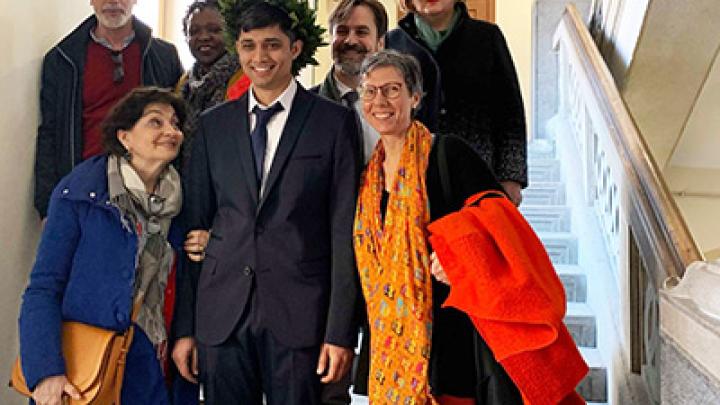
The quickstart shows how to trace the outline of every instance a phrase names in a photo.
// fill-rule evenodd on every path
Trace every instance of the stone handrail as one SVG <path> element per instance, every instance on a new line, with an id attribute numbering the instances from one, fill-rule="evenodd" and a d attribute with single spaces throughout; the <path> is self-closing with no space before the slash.
<path id="1" fill-rule="evenodd" d="M 558 53 L 560 97 L 559 113 L 564 114 L 576 133 L 576 142 L 585 161 L 587 199 L 601 200 L 601 219 L 611 255 L 620 260 L 625 248 L 622 226 L 626 222 L 637 241 L 644 259 L 656 254 L 667 276 L 681 276 L 688 265 L 702 257 L 650 152 L 627 109 L 608 68 L 575 6 L 569 3 L 564 12 L 554 38 L 554 48 Z M 602 220 L 603 214 L 608 220 Z"/>

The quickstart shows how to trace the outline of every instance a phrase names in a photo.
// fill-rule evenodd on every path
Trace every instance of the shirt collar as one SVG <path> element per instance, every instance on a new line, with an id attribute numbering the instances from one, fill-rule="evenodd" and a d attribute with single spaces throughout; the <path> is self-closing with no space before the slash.
<path id="1" fill-rule="evenodd" d="M 90 31 L 90 36 L 93 41 L 102 46 L 112 51 L 114 51 L 112 44 L 104 38 L 98 37 L 94 32 L 96 27 L 93 27 Z M 136 35 L 134 29 L 128 36 L 124 38 L 122 42 L 122 46 L 120 50 L 127 48 L 134 39 Z"/>
<path id="2" fill-rule="evenodd" d="M 280 96 L 271 102 L 266 106 L 260 103 L 255 97 L 253 88 L 251 87 L 249 92 L 248 111 L 251 114 L 253 110 L 256 105 L 258 105 L 264 109 L 268 108 L 278 102 L 282 105 L 284 111 L 289 111 L 292 105 L 293 100 L 297 91 L 297 83 L 293 77 L 290 82 L 288 86 Z"/>
<path id="3" fill-rule="evenodd" d="M 334 73 L 333 75 L 333 80 L 335 84 L 339 94 L 341 98 L 351 91 L 356 91 L 356 89 L 354 89 L 346 85 L 335 77 Z"/>
<path id="4" fill-rule="evenodd" d="M 338 80 L 337 76 L 335 76 L 335 69 L 333 66 L 332 74 L 331 72 L 333 83 L 334 83 L 340 97 L 341 98 L 348 93 L 352 91 L 358 91 L 358 89 L 354 89 L 346 84 Z"/>

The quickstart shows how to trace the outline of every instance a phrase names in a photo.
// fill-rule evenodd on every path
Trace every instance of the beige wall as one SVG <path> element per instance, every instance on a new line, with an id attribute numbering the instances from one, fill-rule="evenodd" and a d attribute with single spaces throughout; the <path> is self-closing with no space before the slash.
<path id="1" fill-rule="evenodd" d="M 527 127 L 532 128 L 531 104 L 532 44 L 532 8 L 533 0 L 496 0 L 496 22 L 503 32 L 505 36 L 513 58 L 518 75 L 525 107 L 525 112 L 527 119 Z"/>
<path id="2" fill-rule="evenodd" d="M 44 1 L 40 4 L 30 5 L 26 2 L 2 1 L 3 9 L 0 15 L 0 38 L 4 38 L 2 63 L 0 67 L 0 158 L 0 188 L 6 192 L 0 202 L 0 227 L 3 236 L 0 240 L 2 282 L 0 286 L 0 376 L 3 387 L 0 391 L 0 403 L 5 405 L 25 403 L 3 386 L 7 380 L 11 363 L 17 352 L 17 318 L 19 299 L 32 263 L 39 232 L 39 221 L 32 203 L 32 179 L 38 111 L 39 75 L 42 56 L 57 40 L 68 32 L 90 12 L 89 1 Z"/>

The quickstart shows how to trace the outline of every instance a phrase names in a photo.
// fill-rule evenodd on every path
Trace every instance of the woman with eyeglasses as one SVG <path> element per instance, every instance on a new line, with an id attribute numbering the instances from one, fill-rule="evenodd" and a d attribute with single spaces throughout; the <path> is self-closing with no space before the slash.
<path id="1" fill-rule="evenodd" d="M 517 76 L 511 55 L 501 30 L 494 24 L 472 18 L 465 3 L 459 0 L 402 0 L 401 5 L 410 12 L 398 22 L 398 27 L 386 34 L 385 47 L 414 55 L 420 61 L 424 77 L 429 84 L 436 85 L 439 78 L 440 100 L 429 100 L 429 105 L 437 105 L 438 132 L 458 136 L 470 144 L 489 166 L 513 202 L 518 206 L 522 200 L 521 189 L 527 186 L 527 145 L 524 107 Z M 439 94 L 430 92 L 431 97 Z"/>
<path id="2" fill-rule="evenodd" d="M 170 403 L 161 365 L 167 354 L 168 332 L 163 314 L 165 289 L 174 259 L 174 251 L 169 242 L 171 223 L 181 210 L 182 196 L 180 176 L 170 163 L 176 158 L 183 142 L 183 128 L 186 118 L 185 102 L 170 91 L 149 87 L 134 89 L 112 109 L 102 125 L 102 141 L 106 153 L 83 162 L 61 181 L 52 194 L 47 218 L 29 283 L 23 295 L 19 321 L 21 362 L 24 376 L 37 405 L 60 405 L 69 397 L 78 398 L 80 394 L 68 381 L 61 349 L 61 325 L 63 321 L 76 321 L 120 332 L 131 327 L 131 313 L 135 305 L 139 307 L 134 324 L 134 337 L 127 356 L 122 395 L 122 405 L 161 405 Z"/>
<path id="3" fill-rule="evenodd" d="M 521 404 L 519 393 L 502 368 L 492 357 L 467 315 L 452 308 L 440 308 L 449 292 L 447 277 L 428 245 L 426 226 L 432 221 L 461 208 L 465 199 L 481 191 L 502 189 L 482 159 L 462 139 L 432 135 L 413 115 L 422 100 L 422 78 L 417 61 L 411 56 L 385 49 L 365 60 L 362 70 L 361 95 L 365 117 L 381 136 L 364 172 L 359 193 L 354 231 L 355 252 L 366 308 L 369 333 L 369 370 L 359 373 L 357 386 L 367 385 L 370 404 L 400 403 L 427 404 L 476 404 L 476 389 L 488 375 L 501 384 L 503 404 Z M 444 185 L 441 179 L 441 168 L 445 164 L 451 185 Z M 368 350 L 367 338 L 362 349 Z M 444 152 L 438 152 L 441 142 Z"/>

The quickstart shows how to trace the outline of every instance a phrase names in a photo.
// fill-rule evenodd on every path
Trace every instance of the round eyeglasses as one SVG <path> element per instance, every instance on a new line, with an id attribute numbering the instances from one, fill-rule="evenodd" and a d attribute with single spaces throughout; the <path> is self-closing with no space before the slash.
<path id="1" fill-rule="evenodd" d="M 372 101 L 380 92 L 387 99 L 394 99 L 398 98 L 402 89 L 403 84 L 398 82 L 391 82 L 385 84 L 381 86 L 376 86 L 368 84 L 361 86 L 359 93 L 361 97 L 364 101 Z"/>

